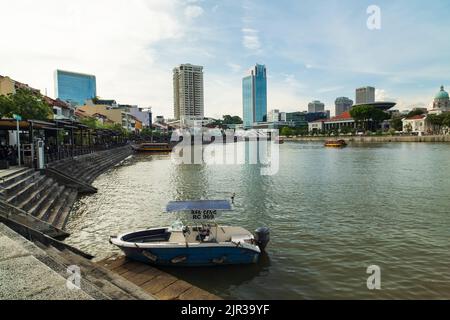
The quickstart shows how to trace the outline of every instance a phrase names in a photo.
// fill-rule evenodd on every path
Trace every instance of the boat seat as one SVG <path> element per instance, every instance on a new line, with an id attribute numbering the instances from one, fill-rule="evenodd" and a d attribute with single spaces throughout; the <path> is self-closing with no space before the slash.
<path id="1" fill-rule="evenodd" d="M 172 232 L 171 237 L 170 237 L 168 242 L 173 243 L 185 243 L 186 241 L 186 239 L 182 232 Z"/>

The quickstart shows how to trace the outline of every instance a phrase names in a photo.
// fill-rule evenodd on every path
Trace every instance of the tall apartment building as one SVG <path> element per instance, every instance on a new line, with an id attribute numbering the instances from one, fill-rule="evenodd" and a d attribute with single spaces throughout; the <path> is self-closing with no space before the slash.
<path id="1" fill-rule="evenodd" d="M 65 71 L 59 70 L 55 70 L 55 94 L 58 99 L 80 106 L 85 104 L 87 100 L 90 100 L 96 97 L 97 93 L 96 88 L 96 78 L 94 75 L 90 75 L 79 73 Z"/>
<path id="2" fill-rule="evenodd" d="M 175 120 L 181 120 L 181 123 L 186 124 L 192 124 L 192 121 L 199 120 L 203 120 L 204 116 L 204 92 L 203 71 L 203 67 L 189 64 L 183 64 L 173 69 L 174 108 L 174 114 Z"/>
<path id="3" fill-rule="evenodd" d="M 243 78 L 243 120 L 245 128 L 251 128 L 255 123 L 267 121 L 267 71 L 265 66 L 258 64 L 250 70 L 249 75 Z"/>
<path id="4" fill-rule="evenodd" d="M 357 88 L 356 91 L 356 105 L 360 104 L 373 103 L 375 102 L 375 89 L 374 87 L 366 86 L 368 87 Z"/>
<path id="5" fill-rule="evenodd" d="M 317 100 L 315 100 L 308 104 L 308 113 L 312 113 L 323 112 L 325 111 L 325 104 Z"/>
<path id="6" fill-rule="evenodd" d="M 353 105 L 353 101 L 350 99 L 346 97 L 340 97 L 336 99 L 335 104 L 335 115 L 338 116 L 344 113 L 345 112 L 350 111 Z"/>

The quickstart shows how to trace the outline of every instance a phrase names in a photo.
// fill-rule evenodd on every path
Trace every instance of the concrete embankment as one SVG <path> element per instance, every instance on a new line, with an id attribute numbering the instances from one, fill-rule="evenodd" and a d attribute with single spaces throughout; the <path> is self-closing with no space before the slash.
<path id="1" fill-rule="evenodd" d="M 128 146 L 69 159 L 52 164 L 46 170 L 38 171 L 31 169 L 16 169 L 1 175 L 0 196 L 0 300 L 21 299 L 49 300 L 53 299 L 62 300 L 144 300 L 165 299 L 214 300 L 220 298 L 155 268 L 128 260 L 124 256 L 96 263 L 90 260 L 94 257 L 58 240 L 69 236 L 63 229 L 71 209 L 79 194 L 97 191 L 89 184 L 100 174 L 128 157 L 132 151 Z M 80 289 L 69 288 L 66 283 L 79 279 Z"/>
<path id="2" fill-rule="evenodd" d="M 3 177 L 0 186 L 0 196 L 3 203 L 0 207 L 0 211 L 21 214 L 27 214 L 54 227 L 61 232 L 64 228 L 73 205 L 77 199 L 78 195 L 83 193 L 96 192 L 95 188 L 90 185 L 95 178 L 105 171 L 131 155 L 132 151 L 129 146 L 114 149 L 66 159 L 49 165 L 47 170 L 37 171 L 30 169 L 23 169 Z M 17 216 L 9 214 L 11 218 Z M 36 225 L 31 221 L 31 226 Z"/>
<path id="3" fill-rule="evenodd" d="M 357 143 L 381 143 L 404 142 L 418 143 L 427 142 L 450 142 L 450 135 L 431 135 L 429 136 L 350 136 L 328 137 L 284 137 L 283 139 L 286 141 L 294 141 L 317 142 L 323 142 L 327 140 L 336 139 L 340 139 L 344 140 L 348 142 Z"/>
<path id="4" fill-rule="evenodd" d="M 154 297 L 137 286 L 118 275 L 63 247 L 59 247 L 42 243 L 33 239 L 32 243 L 0 222 L 0 300 L 102 300 L 154 300 Z M 77 289 L 69 284 L 80 285 Z"/>

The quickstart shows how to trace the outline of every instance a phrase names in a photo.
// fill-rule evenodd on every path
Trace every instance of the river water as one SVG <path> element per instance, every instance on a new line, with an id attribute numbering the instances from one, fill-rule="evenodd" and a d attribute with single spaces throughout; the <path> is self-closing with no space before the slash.
<path id="1" fill-rule="evenodd" d="M 192 269 L 169 268 L 164 270 L 209 291 L 229 299 L 450 299 L 450 144 L 414 143 L 351 145 L 345 149 L 327 149 L 316 143 L 292 143 L 280 145 L 280 171 L 275 176 L 262 176 L 257 165 L 178 165 L 165 155 L 135 155 L 98 178 L 93 184 L 100 192 L 81 198 L 76 204 L 66 229 L 73 235 L 65 241 L 102 259 L 118 252 L 108 241 L 108 236 L 138 229 L 171 225 L 175 217 L 164 212 L 165 203 L 172 200 L 207 199 L 225 199 L 236 193 L 235 211 L 221 216 L 220 223 L 241 226 L 251 231 L 260 226 L 270 226 L 272 240 L 258 265 Z M 367 290 L 367 267 L 377 264 L 381 269 L 381 290 Z"/>

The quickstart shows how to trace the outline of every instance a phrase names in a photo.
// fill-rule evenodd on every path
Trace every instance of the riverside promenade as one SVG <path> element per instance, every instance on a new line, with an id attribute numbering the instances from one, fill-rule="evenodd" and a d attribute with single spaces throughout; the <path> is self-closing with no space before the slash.
<path id="1" fill-rule="evenodd" d="M 92 261 L 94 257 L 61 241 L 70 235 L 63 230 L 72 208 L 79 195 L 98 192 L 91 184 L 97 176 L 126 159 L 132 152 L 130 146 L 126 146 L 65 159 L 48 165 L 46 169 L 38 171 L 27 168 L 14 168 L 7 170 L 0 170 L 0 300 L 216 300 L 220 298 L 164 272 L 146 265 L 130 261 L 122 256 L 108 259 L 97 264 Z M 67 284 L 73 277 L 72 270 L 78 270 L 79 288 L 69 288 Z"/>
<path id="2" fill-rule="evenodd" d="M 450 135 L 433 135 L 417 136 L 410 135 L 406 136 L 319 136 L 311 137 L 307 136 L 303 137 L 282 137 L 286 141 L 296 141 L 317 142 L 321 142 L 329 140 L 336 139 L 344 140 L 348 142 L 357 143 L 380 143 L 403 142 L 419 143 L 426 142 L 432 142 L 436 143 L 441 142 L 450 142 Z"/>

